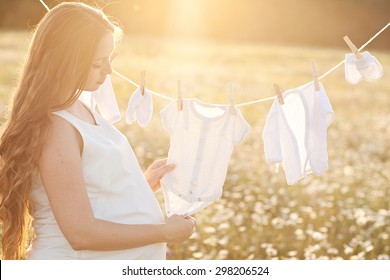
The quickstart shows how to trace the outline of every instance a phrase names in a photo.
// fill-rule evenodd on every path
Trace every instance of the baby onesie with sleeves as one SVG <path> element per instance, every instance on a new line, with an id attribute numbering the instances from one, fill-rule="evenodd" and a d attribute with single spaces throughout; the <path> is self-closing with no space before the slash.
<path id="1" fill-rule="evenodd" d="M 222 195 L 222 189 L 227 172 L 229 162 L 234 146 L 241 142 L 249 132 L 250 128 L 239 110 L 235 108 L 236 114 L 231 114 L 230 105 L 217 105 L 207 104 L 195 99 L 183 99 L 183 109 L 178 112 L 177 101 L 172 102 L 160 112 L 164 128 L 170 133 L 170 148 L 168 154 L 167 164 L 176 164 L 175 170 L 165 174 L 161 180 L 167 216 L 178 214 L 189 215 L 199 211 L 210 204 Z"/>
<path id="2" fill-rule="evenodd" d="M 153 104 L 152 95 L 150 91 L 145 88 L 143 96 L 141 93 L 140 88 L 137 88 L 130 98 L 126 112 L 126 122 L 130 124 L 134 123 L 136 120 L 141 127 L 145 127 L 150 121 L 153 113 Z"/>
<path id="3" fill-rule="evenodd" d="M 322 175 L 328 168 L 327 141 L 327 129 L 334 119 L 334 112 L 322 84 L 320 82 L 320 89 L 316 91 L 312 82 L 299 87 L 285 92 L 283 95 L 285 104 L 281 105 L 277 99 L 275 99 L 268 114 L 262 135 L 266 160 L 270 164 L 282 164 L 288 185 L 293 185 L 299 180 L 303 178 L 309 173 L 313 173 L 318 176 Z"/>
<path id="4" fill-rule="evenodd" d="M 112 85 L 110 75 L 107 75 L 106 79 L 101 86 L 97 90 L 92 92 L 88 91 L 83 91 L 80 96 L 79 99 L 89 106 L 94 112 L 97 105 L 100 115 L 103 116 L 109 123 L 114 123 L 120 120 L 121 118 L 119 107 L 117 101 Z"/>
<path id="5" fill-rule="evenodd" d="M 355 84 L 359 83 L 363 79 L 367 81 L 371 82 L 375 81 L 379 79 L 383 76 L 383 67 L 376 58 L 367 51 L 361 53 L 362 58 L 357 58 L 355 54 L 351 53 L 345 55 L 345 78 L 347 82 L 351 84 Z"/>

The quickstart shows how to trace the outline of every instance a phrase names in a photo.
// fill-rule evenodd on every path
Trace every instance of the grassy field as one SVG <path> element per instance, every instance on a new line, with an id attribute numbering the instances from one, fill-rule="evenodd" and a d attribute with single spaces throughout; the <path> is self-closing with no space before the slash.
<path id="1" fill-rule="evenodd" d="M 345 82 L 343 67 L 331 74 L 322 81 L 336 113 L 335 121 L 328 130 L 329 171 L 319 178 L 311 175 L 294 186 L 287 186 L 283 171 L 275 174 L 273 166 L 268 166 L 265 160 L 261 134 L 271 102 L 263 103 L 242 107 L 242 113 L 251 126 L 251 131 L 242 143 L 236 147 L 230 163 L 222 198 L 195 215 L 198 222 L 197 231 L 188 241 L 179 245 L 169 244 L 169 259 L 390 259 L 390 52 L 371 51 L 383 65 L 385 74 L 381 80 L 374 83 L 362 82 L 354 87 Z M 133 80 L 138 81 L 141 70 L 146 70 L 147 85 L 150 89 L 175 98 L 177 80 L 181 78 L 184 97 L 197 97 L 203 101 L 211 103 L 228 103 L 227 82 L 233 82 L 236 102 L 241 103 L 274 95 L 272 84 L 277 83 L 285 90 L 302 84 L 312 79 L 309 59 L 315 57 L 320 75 L 342 60 L 347 49 L 327 49 L 293 46 L 240 44 L 236 43 L 186 42 L 155 38 L 125 37 L 119 46 L 120 54 L 114 62 L 114 68 Z M 144 169 L 156 158 L 166 157 L 169 147 L 168 133 L 163 130 L 159 113 L 169 102 L 156 97 L 154 101 L 154 115 L 151 123 L 144 129 L 121 122 L 116 125 L 128 138 Z M 15 84 L 19 66 L 28 45 L 29 34 L 3 31 L 0 36 L 0 122 L 3 122 L 8 100 Z M 135 88 L 114 75 L 112 79 L 122 111 L 126 109 L 128 99 Z M 157 195 L 164 210 L 161 191 Z"/>

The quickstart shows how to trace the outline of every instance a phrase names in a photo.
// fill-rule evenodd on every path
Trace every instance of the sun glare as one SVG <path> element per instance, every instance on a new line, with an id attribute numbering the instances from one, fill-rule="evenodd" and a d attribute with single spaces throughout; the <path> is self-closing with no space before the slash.
<path id="1" fill-rule="evenodd" d="M 207 27 L 206 29 L 205 22 L 203 16 L 204 15 L 202 5 L 203 1 L 185 0 L 171 0 L 169 6 L 167 19 L 165 27 L 166 32 L 176 34 L 183 37 L 192 36 L 190 37 L 197 36 L 201 37 L 205 34 Z"/>

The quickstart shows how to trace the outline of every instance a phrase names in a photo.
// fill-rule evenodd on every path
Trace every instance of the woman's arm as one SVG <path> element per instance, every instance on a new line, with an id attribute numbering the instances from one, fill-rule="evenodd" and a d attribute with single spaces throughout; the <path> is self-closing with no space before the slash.
<path id="1" fill-rule="evenodd" d="M 43 148 L 39 164 L 39 169 L 54 215 L 61 230 L 74 250 L 115 250 L 133 248 L 161 242 L 181 242 L 185 240 L 192 234 L 194 226 L 193 220 L 183 216 L 173 216 L 167 219 L 166 224 L 146 225 L 126 225 L 95 219 L 83 180 L 81 157 L 82 141 L 79 132 L 60 117 L 52 116 L 52 130 Z"/>

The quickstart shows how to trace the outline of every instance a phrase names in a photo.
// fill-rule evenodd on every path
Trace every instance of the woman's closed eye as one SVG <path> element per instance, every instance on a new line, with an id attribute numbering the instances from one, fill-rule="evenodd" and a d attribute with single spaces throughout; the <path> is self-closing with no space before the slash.
<path id="1" fill-rule="evenodd" d="M 92 67 L 96 69 L 101 68 L 103 67 L 103 63 L 98 63 L 100 64 L 92 64 Z"/>
<path id="2" fill-rule="evenodd" d="M 116 52 L 114 53 L 109 57 L 105 58 L 104 58 L 97 60 L 98 61 L 94 63 L 93 62 L 92 67 L 96 69 L 101 68 L 107 63 L 112 63 L 112 62 L 118 55 L 118 53 Z"/>

